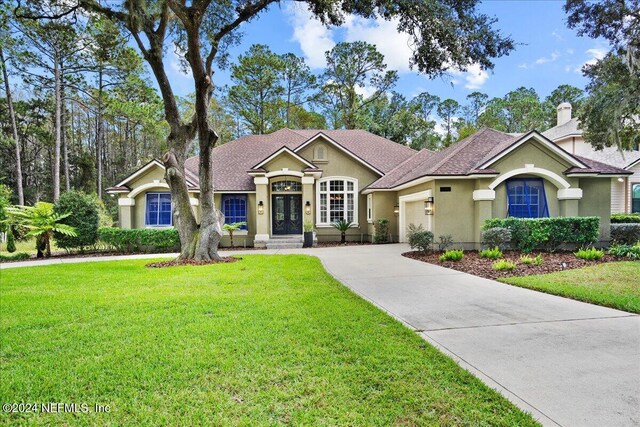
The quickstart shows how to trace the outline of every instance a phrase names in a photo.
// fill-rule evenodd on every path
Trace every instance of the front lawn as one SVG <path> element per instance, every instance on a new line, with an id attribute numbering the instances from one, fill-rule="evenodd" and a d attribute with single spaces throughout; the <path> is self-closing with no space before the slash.
<path id="1" fill-rule="evenodd" d="M 592 303 L 640 314 L 640 261 L 624 262 L 606 263 L 584 268 L 534 276 L 504 278 L 500 280 L 506 283 Z"/>
<path id="2" fill-rule="evenodd" d="M 110 405 L 111 413 L 0 414 L 0 424 L 219 425 L 536 425 L 535 421 L 398 322 L 348 290 L 325 272 L 317 258 L 297 255 L 279 256 L 251 255 L 238 262 L 218 265 L 156 269 L 145 268 L 146 260 L 72 264 L 4 270 L 0 272 L 0 402 L 50 402 Z"/>

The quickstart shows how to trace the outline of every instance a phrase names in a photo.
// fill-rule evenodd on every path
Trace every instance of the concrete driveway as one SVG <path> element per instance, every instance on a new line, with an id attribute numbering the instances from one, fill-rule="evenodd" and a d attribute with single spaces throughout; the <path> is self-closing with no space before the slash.
<path id="1" fill-rule="evenodd" d="M 530 412 L 544 425 L 581 426 L 640 426 L 640 316 L 624 312 L 515 287 L 402 257 L 400 253 L 409 250 L 408 245 L 394 245 L 315 249 L 309 253 L 320 257 L 328 271 L 354 291 L 402 321 L 489 385 L 498 390 L 521 408 Z"/>
<path id="2" fill-rule="evenodd" d="M 329 272 L 355 292 L 403 322 L 490 386 L 496 389 L 521 408 L 531 413 L 544 425 L 581 426 L 640 426 L 640 316 L 511 286 L 403 257 L 401 253 L 410 250 L 405 244 L 287 250 L 251 251 L 255 254 L 302 253 L 319 257 Z M 159 255 L 139 255 L 135 256 L 60 259 L 41 261 L 30 261 L 0 265 L 0 269 L 50 264 L 155 257 Z"/>

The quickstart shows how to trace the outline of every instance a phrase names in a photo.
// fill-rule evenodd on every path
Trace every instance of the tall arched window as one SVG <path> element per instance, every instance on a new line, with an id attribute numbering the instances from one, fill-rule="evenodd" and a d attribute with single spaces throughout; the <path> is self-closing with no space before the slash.
<path id="1" fill-rule="evenodd" d="M 544 181 L 539 178 L 530 178 L 524 179 L 510 179 L 506 181 L 508 201 L 508 216 L 512 217 L 527 218 L 532 218 L 549 217 L 549 214 L 544 187 Z"/>
<path id="2" fill-rule="evenodd" d="M 351 222 L 357 222 L 358 206 L 358 183 L 356 179 L 343 177 L 330 177 L 320 180 L 317 187 L 317 223 L 321 225 L 330 225 L 339 220 L 344 219 Z"/>

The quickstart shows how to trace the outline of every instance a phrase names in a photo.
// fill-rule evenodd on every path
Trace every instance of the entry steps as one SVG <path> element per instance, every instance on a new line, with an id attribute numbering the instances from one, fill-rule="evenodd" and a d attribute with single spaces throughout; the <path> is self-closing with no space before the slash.
<path id="1" fill-rule="evenodd" d="M 266 246 L 267 249 L 294 249 L 303 247 L 303 236 L 294 235 L 292 236 L 282 236 L 272 237 L 267 241 Z"/>

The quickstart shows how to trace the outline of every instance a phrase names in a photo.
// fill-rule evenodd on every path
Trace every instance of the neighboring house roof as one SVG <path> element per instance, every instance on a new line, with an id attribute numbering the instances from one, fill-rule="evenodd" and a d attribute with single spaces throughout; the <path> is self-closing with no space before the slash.
<path id="1" fill-rule="evenodd" d="M 313 139 L 319 134 L 325 135 L 331 143 L 337 144 L 366 166 L 378 171 L 383 174 L 388 172 L 399 163 L 416 154 L 415 150 L 363 130 L 293 130 L 285 128 L 267 135 L 248 135 L 215 148 L 213 154 L 214 187 L 215 191 L 255 191 L 254 179 L 247 172 L 284 148 L 295 152 L 309 141 Z M 199 157 L 195 156 L 188 159 L 185 163 L 185 168 L 197 177 Z M 320 170 L 310 167 L 309 171 Z"/>
<path id="2" fill-rule="evenodd" d="M 620 152 L 616 147 L 605 147 L 601 150 L 594 149 L 587 154 L 587 158 L 606 164 L 625 169 L 631 167 L 633 163 L 640 160 L 640 150 Z M 558 141 L 571 136 L 582 137 L 584 131 L 579 128 L 579 122 L 577 118 L 574 118 L 561 125 L 553 127 L 541 134 L 553 141 Z"/>
<path id="3" fill-rule="evenodd" d="M 571 136 L 581 136 L 584 132 L 578 127 L 579 123 L 576 118 L 572 118 L 567 122 L 557 126 L 551 128 L 542 133 L 542 135 L 551 140 L 554 141 Z"/>

